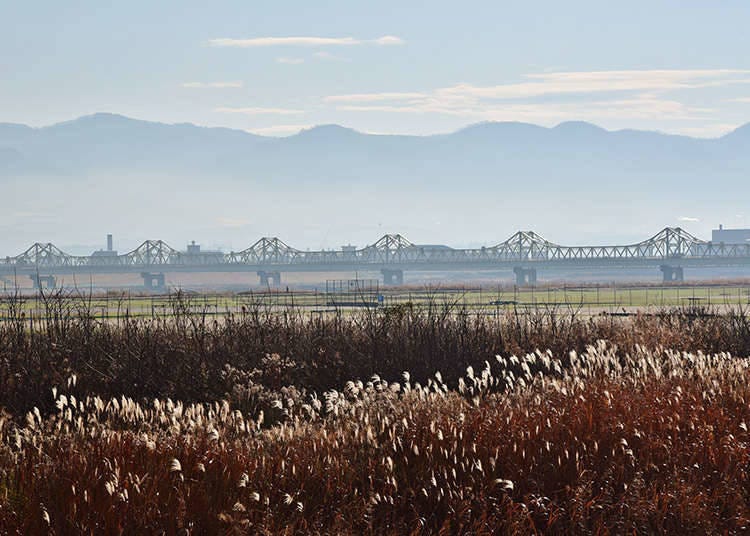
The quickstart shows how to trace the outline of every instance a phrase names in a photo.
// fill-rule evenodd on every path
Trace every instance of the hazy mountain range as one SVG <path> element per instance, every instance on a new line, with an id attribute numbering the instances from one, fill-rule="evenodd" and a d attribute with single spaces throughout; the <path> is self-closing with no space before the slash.
<path id="1" fill-rule="evenodd" d="M 519 123 L 483 123 L 453 133 L 428 136 L 369 135 L 335 125 L 319 126 L 285 138 L 270 138 L 235 130 L 141 121 L 110 114 L 97 114 L 42 128 L 0 123 L 0 171 L 2 254 L 36 240 L 93 245 L 107 229 L 119 234 L 126 246 L 153 236 L 179 242 L 193 237 L 215 246 L 240 248 L 269 233 L 300 247 L 334 247 L 346 242 L 369 243 L 385 232 L 402 232 L 415 241 L 461 245 L 497 242 L 521 228 L 533 229 L 560 243 L 607 242 L 639 239 L 665 225 L 681 224 L 699 235 L 721 222 L 731 225 L 744 223 L 744 211 L 750 201 L 750 124 L 718 139 L 700 139 L 633 130 L 609 131 L 584 122 L 568 122 L 551 128 Z"/>
<path id="2" fill-rule="evenodd" d="M 152 171 L 208 173 L 214 176 L 245 178 L 251 180 L 299 179 L 363 181 L 386 171 L 390 177 L 407 175 L 414 180 L 455 180 L 455 173 L 473 173 L 471 178 L 490 177 L 502 180 L 509 171 L 532 175 L 542 171 L 539 180 L 556 183 L 552 166 L 563 165 L 569 169 L 590 169 L 591 165 L 620 165 L 609 172 L 694 170 L 696 164 L 731 172 L 737 164 L 750 162 L 750 123 L 719 139 L 702 139 L 631 130 L 610 132 L 589 123 L 569 122 L 550 128 L 521 123 L 481 123 L 450 134 L 425 136 L 369 135 L 336 125 L 318 126 L 284 138 L 265 137 L 238 130 L 199 127 L 191 124 L 166 124 L 136 120 L 113 114 L 96 114 L 42 128 L 32 128 L 24 125 L 0 123 L 0 169 L 5 176 L 43 173 L 58 176 L 70 176 L 93 172 Z"/>

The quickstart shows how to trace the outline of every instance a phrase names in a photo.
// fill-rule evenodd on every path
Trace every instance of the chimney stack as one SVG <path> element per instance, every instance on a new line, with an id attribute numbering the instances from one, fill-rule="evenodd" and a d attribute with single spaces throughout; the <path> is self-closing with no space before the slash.
<path id="1" fill-rule="evenodd" d="M 111 234 L 107 234 L 107 251 L 113 251 L 113 235 Z"/>

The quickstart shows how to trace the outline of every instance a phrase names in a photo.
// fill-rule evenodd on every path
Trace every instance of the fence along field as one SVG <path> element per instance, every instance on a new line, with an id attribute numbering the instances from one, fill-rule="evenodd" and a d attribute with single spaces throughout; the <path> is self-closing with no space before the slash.
<path id="1" fill-rule="evenodd" d="M 706 282 L 660 285 L 617 284 L 576 286 L 547 284 L 536 287 L 499 286 L 432 286 L 389 289 L 375 286 L 359 291 L 333 291 L 327 288 L 308 290 L 295 289 L 291 290 L 270 289 L 233 293 L 200 293 L 178 290 L 163 294 L 151 294 L 124 292 L 94 293 L 78 289 L 56 289 L 27 294 L 11 292 L 0 298 L 0 317 L 8 316 L 12 308 L 22 308 L 29 315 L 41 316 L 47 309 L 49 303 L 57 302 L 63 309 L 77 310 L 85 302 L 87 314 L 102 319 L 169 316 L 173 313 L 174 298 L 177 294 L 192 311 L 211 316 L 223 316 L 229 312 L 240 314 L 243 309 L 263 307 L 284 311 L 298 309 L 312 313 L 346 311 L 364 307 L 389 307 L 403 305 L 426 307 L 449 305 L 456 310 L 470 309 L 473 314 L 504 314 L 506 310 L 546 308 L 553 307 L 562 310 L 576 310 L 584 314 L 618 313 L 622 311 L 657 311 L 665 307 L 712 307 L 727 308 L 750 305 L 750 285 L 745 281 L 730 282 Z M 361 283 L 359 279 L 347 283 Z"/>
<path id="2" fill-rule="evenodd" d="M 48 300 L 32 326 L 24 304 L 10 306 L 0 325 L 0 524 L 6 533 L 220 533 L 471 533 L 742 532 L 748 524 L 748 441 L 750 381 L 745 356 L 750 355 L 750 323 L 744 308 L 712 314 L 707 308 L 677 308 L 656 316 L 602 317 L 541 307 L 525 315 L 512 307 L 496 315 L 469 314 L 461 303 L 421 308 L 407 304 L 313 315 L 301 310 L 247 306 L 215 316 L 198 313 L 185 296 L 172 296 L 169 316 L 127 316 L 115 322 L 98 320 L 86 301 Z"/>

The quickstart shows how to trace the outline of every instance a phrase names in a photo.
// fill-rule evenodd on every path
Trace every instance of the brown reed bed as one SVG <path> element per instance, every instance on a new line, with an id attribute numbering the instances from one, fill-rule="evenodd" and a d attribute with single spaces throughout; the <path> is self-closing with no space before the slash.
<path id="1" fill-rule="evenodd" d="M 470 534 L 743 533 L 749 520 L 750 378 L 745 357 L 750 355 L 750 326 L 743 310 L 722 314 L 695 308 L 667 311 L 658 316 L 584 318 L 569 310 L 548 309 L 531 314 L 479 315 L 445 304 L 313 316 L 258 307 L 218 319 L 195 311 L 184 296 L 175 296 L 170 318 L 98 321 L 80 300 L 50 300 L 43 317 L 30 320 L 19 307 L 0 327 L 0 528 L 7 534 L 152 533 L 181 534 Z"/>
<path id="2" fill-rule="evenodd" d="M 32 410 L 21 425 L 4 418 L 0 430 L 0 524 L 8 534 L 149 533 L 186 534 L 466 534 L 741 533 L 747 529 L 750 515 L 748 461 L 750 380 L 747 362 L 725 354 L 713 356 L 640 350 L 625 358 L 604 342 L 562 360 L 545 353 L 489 360 L 480 370 L 469 369 L 452 390 L 438 374 L 421 385 L 406 377 L 397 383 L 374 378 L 300 401 L 277 396 L 273 404 L 283 423 L 266 428 L 261 414 L 246 415 L 224 402 L 188 405 L 168 400 L 135 401 L 125 398 L 76 397 L 77 383 L 73 380 L 49 395 L 56 408 L 47 418 Z"/>
<path id="3" fill-rule="evenodd" d="M 52 408 L 46 393 L 75 373 L 84 393 L 103 397 L 168 398 L 185 402 L 208 402 L 227 398 L 240 405 L 248 394 L 287 387 L 320 393 L 354 379 L 365 379 L 374 374 L 393 381 L 407 370 L 420 382 L 440 369 L 448 385 L 453 385 L 467 367 L 481 364 L 488 356 L 522 354 L 541 348 L 563 356 L 572 350 L 581 352 L 594 341 L 605 340 L 627 353 L 639 345 L 653 349 L 661 347 L 684 351 L 727 352 L 742 356 L 750 355 L 750 321 L 743 310 L 713 315 L 707 309 L 685 308 L 654 316 L 587 318 L 570 309 L 551 308 L 527 312 L 512 310 L 499 316 L 471 314 L 460 306 L 441 302 L 420 308 L 404 305 L 378 310 L 309 315 L 295 309 L 281 310 L 258 306 L 217 317 L 192 308 L 189 297 L 175 295 L 171 302 L 172 313 L 168 318 L 146 319 L 123 317 L 114 322 L 97 320 L 91 312 L 85 297 L 47 300 L 45 313 L 36 318 L 28 317 L 21 307 L 11 308 L 7 319 L 0 323 L 0 405 L 13 415 L 22 415 L 36 406 L 45 414 Z"/>

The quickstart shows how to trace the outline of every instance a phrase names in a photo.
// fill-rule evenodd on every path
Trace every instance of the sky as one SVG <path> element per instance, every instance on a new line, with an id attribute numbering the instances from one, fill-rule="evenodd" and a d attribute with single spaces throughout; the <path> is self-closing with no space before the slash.
<path id="1" fill-rule="evenodd" d="M 569 120 L 585 120 L 610 129 L 633 128 L 714 138 L 750 121 L 750 41 L 747 30 L 750 1 L 636 0 L 615 3 L 590 0 L 508 2 L 495 0 L 473 1 L 272 1 L 78 1 L 0 0 L 0 121 L 42 126 L 97 112 L 110 112 L 153 121 L 231 127 L 265 135 L 284 136 L 315 125 L 336 123 L 365 132 L 425 135 L 451 131 L 481 121 L 520 121 L 550 126 Z"/>

